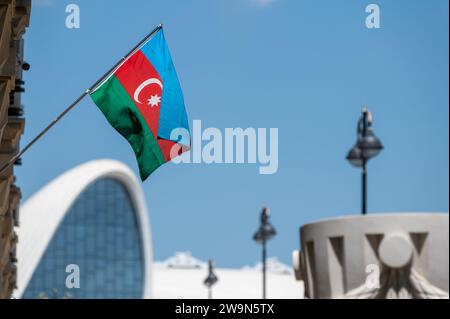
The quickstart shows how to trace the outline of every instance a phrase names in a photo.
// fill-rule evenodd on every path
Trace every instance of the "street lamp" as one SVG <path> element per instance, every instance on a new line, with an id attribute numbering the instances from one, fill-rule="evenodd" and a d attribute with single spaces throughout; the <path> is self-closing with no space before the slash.
<path id="1" fill-rule="evenodd" d="M 208 290 L 208 299 L 212 299 L 212 286 L 218 281 L 218 277 L 215 274 L 213 270 L 213 261 L 210 259 L 208 262 L 208 273 L 207 277 L 204 281 L 204 284 L 207 286 Z"/>
<path id="2" fill-rule="evenodd" d="M 262 210 L 260 219 L 261 223 L 259 228 L 254 235 L 253 238 L 258 244 L 262 244 L 262 269 L 263 281 L 262 286 L 263 284 L 262 290 L 263 289 L 262 293 L 263 299 L 266 299 L 266 242 L 271 239 L 276 235 L 276 231 L 274 227 L 270 224 L 269 219 L 270 212 L 269 208 L 265 207 Z"/>
<path id="3" fill-rule="evenodd" d="M 362 168 L 362 213 L 364 216 L 367 212 L 367 176 L 366 165 L 369 159 L 379 154 L 383 147 L 380 141 L 373 132 L 372 127 L 372 121 L 373 123 L 372 115 L 367 108 L 362 108 L 362 114 L 358 122 L 357 129 L 357 142 L 349 152 L 347 156 L 347 159 L 353 166 Z"/>

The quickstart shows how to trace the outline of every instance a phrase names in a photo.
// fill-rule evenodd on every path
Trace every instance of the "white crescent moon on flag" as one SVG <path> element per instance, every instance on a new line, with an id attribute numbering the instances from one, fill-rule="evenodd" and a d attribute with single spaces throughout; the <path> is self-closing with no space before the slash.
<path id="1" fill-rule="evenodd" d="M 143 89 L 147 86 L 152 84 L 156 84 L 160 86 L 162 90 L 162 84 L 160 80 L 156 78 L 150 78 L 139 85 L 137 89 L 135 90 L 134 95 L 134 99 L 137 103 L 142 104 L 139 99 L 139 95 Z"/>

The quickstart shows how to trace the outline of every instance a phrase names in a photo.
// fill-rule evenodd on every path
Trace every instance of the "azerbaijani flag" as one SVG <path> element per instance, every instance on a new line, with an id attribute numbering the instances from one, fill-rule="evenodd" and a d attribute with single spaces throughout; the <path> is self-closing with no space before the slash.
<path id="1" fill-rule="evenodd" d="M 181 87 L 161 28 L 155 35 L 146 42 L 131 55 L 109 76 L 96 88 L 90 94 L 93 100 L 103 113 L 111 125 L 123 136 L 127 139 L 133 149 L 138 161 L 141 179 L 145 180 L 153 171 L 166 162 L 171 160 L 171 150 L 173 146 L 177 147 L 175 157 L 188 149 L 190 145 L 181 145 L 179 140 L 171 139 L 172 129 L 183 128 L 189 131 L 188 121 Z"/>

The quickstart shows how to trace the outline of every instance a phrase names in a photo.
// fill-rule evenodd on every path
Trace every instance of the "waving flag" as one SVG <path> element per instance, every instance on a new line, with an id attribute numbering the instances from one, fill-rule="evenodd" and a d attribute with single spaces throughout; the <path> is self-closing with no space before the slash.
<path id="1" fill-rule="evenodd" d="M 188 121 L 182 92 L 179 81 L 161 28 L 157 33 L 140 47 L 121 64 L 118 68 L 90 93 L 93 100 L 103 113 L 109 122 L 120 134 L 126 138 L 132 147 L 137 158 L 141 179 L 145 180 L 150 174 L 160 166 L 171 159 L 171 149 L 179 140 L 171 140 L 172 129 L 183 128 L 189 131 Z M 188 149 L 189 145 L 179 145 L 177 155 Z"/>

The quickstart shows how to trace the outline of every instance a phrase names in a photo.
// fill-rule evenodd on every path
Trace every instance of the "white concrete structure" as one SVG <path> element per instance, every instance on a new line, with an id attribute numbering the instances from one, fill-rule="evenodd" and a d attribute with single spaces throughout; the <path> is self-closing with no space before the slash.
<path id="1" fill-rule="evenodd" d="M 155 262 L 154 267 L 153 286 L 154 298 L 167 299 L 177 298 L 186 299 L 203 299 L 207 298 L 207 289 L 203 283 L 207 275 L 207 263 L 192 257 L 190 253 L 185 252 L 183 253 L 177 253 L 172 257 L 162 262 Z M 246 267 L 234 269 L 217 267 L 214 271 L 219 280 L 212 288 L 212 297 L 220 299 L 260 299 L 262 296 L 262 282 L 261 265 L 260 263 L 253 267 Z M 296 281 L 292 268 L 277 261 L 276 258 L 269 258 L 267 266 L 267 297 L 273 299 L 299 299 L 303 298 L 303 284 Z"/>
<path id="2" fill-rule="evenodd" d="M 18 274 L 17 287 L 13 296 L 20 299 L 53 236 L 64 217 L 82 192 L 90 185 L 99 179 L 110 178 L 117 180 L 128 192 L 136 212 L 136 217 L 138 224 L 144 259 L 144 298 L 151 298 L 152 250 L 149 216 L 145 199 L 140 184 L 131 170 L 122 163 L 112 160 L 95 160 L 73 168 L 57 178 L 44 187 L 29 199 L 21 208 L 20 225 L 17 229 L 20 238 L 17 249 L 18 267 Z"/>
<path id="3" fill-rule="evenodd" d="M 305 281 L 307 298 L 374 298 L 378 299 L 407 298 L 421 299 L 436 298 L 448 298 L 449 284 L 449 213 L 384 213 L 341 217 L 313 222 L 302 226 L 300 230 L 301 244 L 301 251 L 293 254 L 294 264 L 297 278 Z"/>

